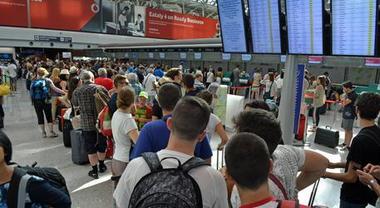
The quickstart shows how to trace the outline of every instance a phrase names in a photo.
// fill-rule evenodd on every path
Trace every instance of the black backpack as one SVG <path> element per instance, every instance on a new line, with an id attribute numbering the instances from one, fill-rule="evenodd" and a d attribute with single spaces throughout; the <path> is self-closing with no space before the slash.
<path id="1" fill-rule="evenodd" d="M 30 166 L 18 166 L 14 168 L 14 172 L 10 183 L 10 187 L 8 193 L 8 207 L 17 207 L 17 203 L 18 195 L 19 190 L 18 190 L 21 178 L 26 174 L 39 177 L 49 182 L 49 184 L 65 193 L 70 199 L 70 195 L 69 192 L 67 188 L 66 182 L 64 178 L 61 174 L 56 168 L 46 167 L 35 167 L 36 163 L 34 165 Z"/>
<path id="2" fill-rule="evenodd" d="M 202 159 L 194 157 L 182 164 L 177 158 L 171 157 L 164 158 L 160 161 L 156 153 L 143 153 L 142 156 L 148 165 L 151 171 L 152 172 L 140 179 L 133 191 L 130 200 L 129 208 L 175 208 L 179 207 L 184 208 L 201 208 L 203 207 L 201 191 L 197 183 L 188 173 L 191 169 L 203 166 L 208 166 L 208 164 Z M 164 169 L 161 164 L 161 162 L 167 159 L 173 159 L 177 160 L 179 164 L 177 168 L 172 168 Z"/>

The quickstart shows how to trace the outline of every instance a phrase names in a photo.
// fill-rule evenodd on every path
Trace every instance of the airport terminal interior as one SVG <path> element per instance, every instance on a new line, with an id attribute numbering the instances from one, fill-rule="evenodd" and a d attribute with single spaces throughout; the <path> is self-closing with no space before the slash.
<path id="1" fill-rule="evenodd" d="M 0 208 L 39 207 L 107 208 L 122 207 L 204 207 L 208 208 L 295 207 L 329 207 L 333 208 L 380 207 L 380 1 L 376 0 L 0 0 Z M 152 164 L 146 164 L 146 152 L 158 152 L 162 170 L 153 171 Z M 201 160 L 187 173 L 184 162 L 193 157 Z"/>

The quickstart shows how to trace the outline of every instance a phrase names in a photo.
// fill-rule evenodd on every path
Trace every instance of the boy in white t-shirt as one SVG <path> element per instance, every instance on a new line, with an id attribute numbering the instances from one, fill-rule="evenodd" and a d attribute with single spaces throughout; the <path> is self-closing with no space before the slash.
<path id="1" fill-rule="evenodd" d="M 195 145 L 202 140 L 206 133 L 206 128 L 210 114 L 210 109 L 206 102 L 196 97 L 185 97 L 178 102 L 173 112 L 172 117 L 167 120 L 167 124 L 171 132 L 167 148 L 156 153 L 161 161 L 161 165 L 165 168 L 177 168 L 180 161 L 181 165 L 194 156 Z M 225 182 L 221 174 L 214 169 L 208 166 L 200 166 L 189 171 L 189 175 L 193 178 L 199 187 L 201 193 L 203 208 L 228 208 L 227 193 Z M 146 175 L 150 173 L 150 169 L 144 159 L 140 157 L 130 162 L 122 176 L 113 196 L 115 198 L 117 207 L 128 207 L 134 190 L 138 182 Z M 165 161 L 161 159 L 166 158 Z"/>

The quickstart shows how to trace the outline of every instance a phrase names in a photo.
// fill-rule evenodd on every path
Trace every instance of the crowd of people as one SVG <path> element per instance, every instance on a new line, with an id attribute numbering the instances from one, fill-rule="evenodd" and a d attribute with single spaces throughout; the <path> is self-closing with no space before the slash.
<path id="1" fill-rule="evenodd" d="M 352 122 L 357 116 L 362 129 L 351 142 L 350 149 L 346 162 L 333 163 L 317 152 L 283 144 L 282 131 L 279 121 L 264 99 L 280 101 L 284 73 L 269 73 L 261 80 L 261 74 L 257 73 L 252 82 L 252 87 L 264 86 L 264 91 L 246 104 L 245 108 L 233 120 L 236 132 L 229 138 L 220 119 L 213 112 L 213 100 L 217 98 L 211 87 L 220 85 L 221 73 L 216 73 L 211 69 L 205 74 L 201 71 L 184 72 L 181 68 L 163 69 L 160 64 L 144 65 L 131 62 L 31 62 L 22 63 L 25 69 L 26 85 L 34 106 L 43 137 L 57 137 L 54 127 L 59 107 L 72 108 L 72 117 L 80 114 L 80 126 L 91 168 L 88 173 L 89 177 L 96 179 L 108 169 L 105 163 L 108 140 L 113 140 L 114 146 L 111 169 L 115 189 L 113 195 L 117 207 L 213 207 L 217 208 L 230 207 L 298 207 L 298 193 L 321 178 L 329 178 L 343 182 L 340 197 L 342 207 L 364 207 L 368 204 L 375 205 L 380 192 L 378 181 L 380 177 L 380 128 L 374 123 L 380 111 L 380 95 L 372 93 L 365 93 L 359 96 L 353 93 L 353 87 L 351 82 L 343 84 L 345 95 L 343 99 L 343 127 L 346 131 L 346 137 L 352 136 Z M 40 178 L 35 177 L 36 182 L 29 184 L 32 188 L 28 189 L 30 203 L 45 204 L 55 207 L 70 207 L 70 198 L 60 191 L 51 187 Z M 7 195 L 14 168 L 11 163 L 12 147 L 8 137 L 0 132 L 0 190 L 3 196 Z M 307 88 L 312 88 L 315 94 L 313 104 L 314 109 L 315 127 L 318 127 L 320 110 L 329 91 L 328 74 L 316 78 L 308 77 Z M 213 153 L 209 142 L 216 138 L 214 134 L 221 138 L 217 150 L 225 152 L 225 167 L 217 170 L 210 166 Z M 109 108 L 111 119 L 112 137 L 104 136 L 97 125 L 100 113 L 105 107 Z M 241 73 L 238 65 L 233 71 L 232 83 L 239 82 L 234 78 Z M 345 168 L 344 173 L 334 173 L 327 170 L 335 168 Z M 48 193 L 54 200 L 43 198 L 38 194 Z M 2 197 L 0 203 L 7 204 L 7 197 Z M 46 130 L 44 115 L 48 123 Z"/>

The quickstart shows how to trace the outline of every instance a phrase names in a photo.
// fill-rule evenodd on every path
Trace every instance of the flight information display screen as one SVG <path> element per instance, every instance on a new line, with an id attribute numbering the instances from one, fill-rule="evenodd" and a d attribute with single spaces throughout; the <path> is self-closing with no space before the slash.
<path id="1" fill-rule="evenodd" d="M 253 53 L 281 53 L 281 42 L 280 25 L 279 0 L 249 0 L 249 9 L 250 23 L 252 34 Z"/>
<path id="2" fill-rule="evenodd" d="M 332 47 L 333 55 L 344 55 L 367 56 L 375 56 L 376 34 L 376 24 L 377 4 L 377 0 L 349 0 L 351 1 L 343 0 L 333 0 L 331 4 L 332 12 Z"/>
<path id="3" fill-rule="evenodd" d="M 323 49 L 323 0 L 286 0 L 287 27 L 288 33 L 288 46 L 290 54 L 309 54 L 322 55 L 324 50 Z"/>
<path id="4" fill-rule="evenodd" d="M 241 0 L 218 0 L 218 7 L 220 23 L 223 46 L 224 52 L 229 53 L 247 53 L 247 45 L 245 25 L 244 18 L 243 4 Z"/>

